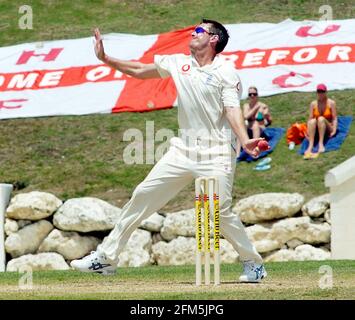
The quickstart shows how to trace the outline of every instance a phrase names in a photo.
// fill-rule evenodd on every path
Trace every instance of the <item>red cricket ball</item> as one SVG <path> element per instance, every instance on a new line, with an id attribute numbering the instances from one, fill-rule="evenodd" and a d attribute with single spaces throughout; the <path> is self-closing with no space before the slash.
<path id="1" fill-rule="evenodd" d="M 260 151 L 264 151 L 269 150 L 270 147 L 267 141 L 266 140 L 262 140 L 258 142 L 258 147 Z"/>

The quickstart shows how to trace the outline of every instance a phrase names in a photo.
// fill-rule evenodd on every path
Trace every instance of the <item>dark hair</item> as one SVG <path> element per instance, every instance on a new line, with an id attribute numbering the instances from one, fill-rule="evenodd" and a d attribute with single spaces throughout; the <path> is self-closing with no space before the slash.
<path id="1" fill-rule="evenodd" d="M 202 19 L 202 23 L 210 24 L 212 25 L 209 31 L 215 35 L 218 35 L 219 40 L 218 41 L 215 48 L 217 54 L 223 51 L 228 42 L 229 36 L 227 29 L 220 23 L 216 21 L 207 19 Z"/>

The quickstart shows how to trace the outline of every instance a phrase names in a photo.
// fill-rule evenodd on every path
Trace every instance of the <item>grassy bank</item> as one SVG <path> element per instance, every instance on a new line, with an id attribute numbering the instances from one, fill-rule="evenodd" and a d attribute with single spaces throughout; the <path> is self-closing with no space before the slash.
<path id="1" fill-rule="evenodd" d="M 29 119 L 4 120 L 0 122 L 0 181 L 15 184 L 17 193 L 38 190 L 51 192 L 64 200 L 74 197 L 95 196 L 121 206 L 127 201 L 134 188 L 149 172 L 151 165 L 126 165 L 122 159 L 123 151 L 130 142 L 123 141 L 123 133 L 130 128 L 137 128 L 145 132 L 146 121 L 154 121 L 155 131 L 165 127 L 177 131 L 176 109 L 148 113 L 130 113 L 111 115 L 72 116 Z M 0 10 L 2 19 L 0 41 L 2 46 L 25 42 L 90 36 L 93 26 L 99 26 L 103 33 L 120 32 L 147 34 L 163 32 L 197 23 L 202 16 L 216 19 L 224 23 L 257 22 L 278 22 L 288 18 L 297 20 L 318 19 L 321 15 L 318 10 L 324 1 L 259 1 L 250 6 L 250 1 L 117 1 L 110 0 L 82 1 L 28 1 L 33 10 L 33 30 L 22 30 L 18 29 L 19 9 L 23 1 L 1 1 Z M 324 174 L 333 167 L 355 154 L 355 130 L 353 125 L 350 133 L 340 150 L 325 154 L 315 161 L 306 162 L 294 151 L 288 151 L 284 137 L 272 154 L 272 169 L 265 172 L 255 172 L 252 164 L 242 163 L 238 166 L 235 182 L 234 201 L 259 192 L 300 192 L 308 198 L 328 192 L 324 185 Z M 309 104 L 315 94 L 293 93 L 261 99 L 271 106 L 275 127 L 287 127 L 296 121 L 305 121 Z M 337 101 L 339 115 L 353 115 L 355 111 L 354 90 L 330 92 L 329 96 Z M 192 183 L 162 210 L 175 210 L 192 207 L 193 189 Z M 331 2 L 334 19 L 347 19 L 355 16 L 353 1 Z"/>

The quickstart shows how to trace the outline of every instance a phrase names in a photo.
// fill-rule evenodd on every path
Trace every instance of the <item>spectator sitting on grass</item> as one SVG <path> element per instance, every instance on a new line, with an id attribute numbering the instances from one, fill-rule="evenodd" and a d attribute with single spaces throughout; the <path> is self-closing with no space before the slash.
<path id="1" fill-rule="evenodd" d="M 260 138 L 262 134 L 264 129 L 271 124 L 272 120 L 271 114 L 268 106 L 258 100 L 258 89 L 254 86 L 250 86 L 248 92 L 249 102 L 244 104 L 243 109 L 243 114 L 247 127 L 247 131 L 250 138 Z M 239 141 L 237 141 L 236 150 L 237 154 L 237 158 L 239 157 L 241 148 Z"/>
<path id="2" fill-rule="evenodd" d="M 337 116 L 336 105 L 335 101 L 327 97 L 327 88 L 325 84 L 319 84 L 317 87 L 317 100 L 314 100 L 310 105 L 309 118 L 307 124 L 307 137 L 309 141 L 309 145 L 307 149 L 304 153 L 304 158 L 307 159 L 316 157 L 319 153 L 323 153 L 325 151 L 324 142 L 325 137 L 332 137 L 336 134 L 337 128 Z M 312 153 L 313 148 L 316 135 L 317 132 L 319 137 L 318 152 L 316 153 Z"/>
<path id="3" fill-rule="evenodd" d="M 272 119 L 269 108 L 267 105 L 259 101 L 258 96 L 258 92 L 257 87 L 251 86 L 248 91 L 249 102 L 244 104 L 243 111 L 244 117 L 247 123 L 248 132 L 251 138 L 258 138 L 261 136 L 264 129 L 272 123 Z"/>

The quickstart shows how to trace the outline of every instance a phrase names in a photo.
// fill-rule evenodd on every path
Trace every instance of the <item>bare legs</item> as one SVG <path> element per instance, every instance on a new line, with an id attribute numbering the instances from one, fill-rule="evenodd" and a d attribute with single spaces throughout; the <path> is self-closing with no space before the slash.
<path id="1" fill-rule="evenodd" d="M 248 128 L 251 129 L 252 133 L 252 137 L 250 138 L 260 138 L 261 134 L 261 132 L 264 127 L 260 126 L 258 122 L 256 121 L 252 121 L 254 122 L 250 122 Z M 240 155 L 241 145 L 239 140 L 237 137 L 236 144 L 236 153 L 237 159 Z"/>
<path id="2" fill-rule="evenodd" d="M 253 134 L 253 138 L 260 138 L 261 132 L 261 127 L 257 121 L 253 121 L 252 126 L 251 124 L 251 129 Z"/>
<path id="3" fill-rule="evenodd" d="M 325 151 L 324 142 L 325 134 L 330 131 L 331 127 L 330 123 L 323 117 L 321 116 L 317 118 L 319 119 L 312 119 L 308 121 L 307 126 L 308 133 L 309 145 L 306 151 L 305 150 L 305 154 L 310 153 L 311 153 L 313 148 L 314 144 L 316 129 L 318 129 L 319 138 L 319 142 L 318 153 L 322 153 Z"/>
<path id="4" fill-rule="evenodd" d="M 331 126 L 329 122 L 323 117 L 319 117 L 318 120 L 318 124 L 319 140 L 319 144 L 318 153 L 322 153 L 325 152 L 324 142 L 325 134 L 331 132 Z"/>
<path id="5" fill-rule="evenodd" d="M 314 141 L 316 129 L 317 123 L 317 119 L 310 119 L 307 124 L 307 131 L 309 142 L 308 148 L 307 149 L 304 153 L 305 155 L 312 152 L 313 147 L 314 145 Z"/>

